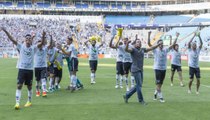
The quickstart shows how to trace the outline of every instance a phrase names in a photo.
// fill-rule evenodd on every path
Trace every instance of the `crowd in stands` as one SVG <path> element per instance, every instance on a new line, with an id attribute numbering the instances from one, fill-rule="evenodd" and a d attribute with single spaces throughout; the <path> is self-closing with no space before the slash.
<path id="1" fill-rule="evenodd" d="M 34 42 L 36 42 L 41 39 L 41 34 L 43 30 L 47 32 L 47 39 L 50 40 L 50 39 L 49 35 L 52 34 L 54 40 L 60 43 L 64 43 L 67 37 L 72 35 L 76 36 L 77 41 L 80 54 L 84 54 L 88 52 L 84 44 L 84 42 L 88 40 L 91 36 L 96 36 L 96 35 L 101 37 L 101 40 L 105 42 L 104 46 L 101 48 L 100 53 L 103 54 L 111 54 L 109 53 L 115 54 L 117 50 L 113 50 L 109 49 L 108 45 L 111 38 L 111 29 L 104 28 L 103 24 L 98 22 L 94 22 L 90 23 L 89 21 L 85 22 L 81 19 L 77 17 L 78 18 L 72 19 L 63 19 L 60 17 L 55 18 L 45 17 L 28 17 L 8 16 L 10 17 L 6 16 L 4 17 L 0 17 L 0 26 L 6 28 L 18 42 L 22 42 L 24 39 L 25 34 L 30 34 L 35 37 L 34 38 Z M 172 30 L 165 34 L 166 35 L 172 35 L 172 36 L 177 32 L 175 31 L 180 31 L 180 38 L 184 40 L 180 40 L 180 47 L 183 54 L 185 54 L 185 45 L 189 40 L 191 32 L 192 32 L 198 29 L 196 28 L 177 28 Z M 123 36 L 127 37 L 131 40 L 135 39 L 136 34 L 138 34 L 138 38 L 142 40 L 142 43 L 143 47 L 147 47 L 147 34 L 149 30 L 135 30 L 125 29 L 123 33 Z M 210 36 L 206 33 L 209 33 L 209 26 L 201 31 L 201 36 L 206 43 L 204 47 L 205 54 L 209 54 L 208 49 L 210 45 Z M 0 32 L 0 47 L 4 48 L 7 47 L 13 47 L 12 43 L 10 42 L 9 41 L 7 36 L 2 32 Z M 153 38 L 158 33 L 156 29 L 152 33 Z M 185 38 L 187 34 L 188 38 Z"/>

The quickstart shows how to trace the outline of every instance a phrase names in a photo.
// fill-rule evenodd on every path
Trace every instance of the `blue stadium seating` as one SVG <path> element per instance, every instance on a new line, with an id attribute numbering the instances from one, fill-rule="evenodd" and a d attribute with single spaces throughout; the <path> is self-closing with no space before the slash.
<path id="1" fill-rule="evenodd" d="M 76 8 L 80 8 L 85 9 L 89 7 L 88 4 L 84 3 L 83 4 L 77 3 L 75 5 Z"/>
<path id="2" fill-rule="evenodd" d="M 149 22 L 150 17 L 148 16 L 123 16 L 119 15 L 119 16 L 108 15 L 107 17 L 106 15 L 105 22 L 107 24 L 128 24 L 135 23 L 133 24 L 144 23 L 142 24 L 146 23 L 145 24 Z"/>
<path id="3" fill-rule="evenodd" d="M 32 7 L 32 3 L 28 2 L 24 3 L 25 2 L 18 2 L 17 7 L 21 8 L 26 7 Z"/>
<path id="4" fill-rule="evenodd" d="M 114 9 L 122 9 L 122 5 L 121 4 L 117 4 L 116 6 L 116 4 L 112 4 L 111 7 Z"/>
<path id="5" fill-rule="evenodd" d="M 210 22 L 210 14 L 202 14 L 198 16 L 190 22 L 194 23 L 205 22 Z"/>
<path id="6" fill-rule="evenodd" d="M 178 23 L 185 23 L 189 21 L 192 17 L 192 14 L 191 16 L 189 15 L 190 16 L 186 15 L 169 15 L 167 16 L 156 16 L 154 22 L 155 23 L 159 24 L 163 24 Z"/>
<path id="7" fill-rule="evenodd" d="M 42 8 L 49 8 L 51 6 L 50 3 L 37 3 L 37 7 Z"/>
<path id="8" fill-rule="evenodd" d="M 60 8 L 61 7 L 66 7 L 70 6 L 66 3 L 56 3 L 56 7 Z"/>
<path id="9" fill-rule="evenodd" d="M 108 9 L 108 5 L 106 4 L 94 4 L 94 8 L 97 9 Z"/>
<path id="10" fill-rule="evenodd" d="M 126 5 L 126 9 L 129 10 L 131 9 L 131 5 L 129 4 L 130 5 Z"/>
<path id="11" fill-rule="evenodd" d="M 12 2 L 0 2 L 0 5 L 7 7 L 8 7 L 12 6 Z"/>

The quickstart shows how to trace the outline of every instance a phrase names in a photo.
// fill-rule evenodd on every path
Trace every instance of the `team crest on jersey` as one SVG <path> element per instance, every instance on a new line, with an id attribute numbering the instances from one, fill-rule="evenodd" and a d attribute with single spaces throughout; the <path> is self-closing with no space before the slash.
<path id="1" fill-rule="evenodd" d="M 24 55 L 31 56 L 32 48 L 30 48 L 26 50 L 24 49 L 23 51 Z"/>

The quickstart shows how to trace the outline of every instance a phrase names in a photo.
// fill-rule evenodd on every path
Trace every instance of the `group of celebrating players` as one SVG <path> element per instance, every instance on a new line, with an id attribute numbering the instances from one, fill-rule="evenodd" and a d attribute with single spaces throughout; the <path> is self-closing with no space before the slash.
<path id="1" fill-rule="evenodd" d="M 67 62 L 69 73 L 70 83 L 67 89 L 73 92 L 78 89 L 82 89 L 83 85 L 77 76 L 78 66 L 79 63 L 78 58 L 78 51 L 73 43 L 73 37 L 67 37 L 65 46 L 60 44 L 61 43 L 56 43 L 53 39 L 52 35 L 50 35 L 50 41 L 47 45 L 46 34 L 43 30 L 41 41 L 40 39 L 35 45 L 33 42 L 33 36 L 27 34 L 23 43 L 18 43 L 10 34 L 5 28 L 1 28 L 16 47 L 19 53 L 19 57 L 17 65 L 18 71 L 15 109 L 20 109 L 20 105 L 21 91 L 23 84 L 27 85 L 28 91 L 28 100 L 24 107 L 31 107 L 32 92 L 33 70 L 35 70 L 36 86 L 36 95 L 37 97 L 41 95 L 46 98 L 48 92 L 52 92 L 60 88 L 59 84 L 62 78 L 62 74 L 63 60 L 65 58 Z M 167 55 L 169 51 L 171 54 L 171 85 L 173 85 L 173 77 L 176 70 L 178 72 L 180 80 L 180 85 L 184 86 L 182 79 L 181 58 L 181 54 L 179 51 L 179 45 L 176 43 L 180 33 L 176 33 L 176 38 L 173 43 L 168 47 L 163 47 L 163 40 L 158 40 L 157 44 L 152 45 L 150 42 L 151 31 L 148 34 L 148 44 L 149 48 L 142 48 L 141 41 L 136 35 L 136 39 L 132 42 L 127 38 L 122 38 L 122 35 L 113 34 L 109 45 L 111 49 L 112 48 L 117 50 L 116 65 L 116 84 L 115 88 L 123 88 L 122 82 L 125 81 L 126 83 L 126 93 L 123 97 L 127 104 L 129 98 L 136 92 L 137 92 L 138 99 L 141 104 L 145 105 L 147 104 L 144 100 L 141 90 L 143 82 L 143 69 L 144 53 L 151 51 L 153 51 L 154 57 L 154 67 L 156 84 L 156 88 L 154 94 L 154 100 L 157 100 L 158 96 L 161 102 L 165 102 L 162 93 L 161 89 L 163 82 L 165 78 L 167 66 Z M 196 93 L 199 94 L 200 78 L 200 71 L 198 62 L 199 60 L 199 54 L 202 47 L 202 40 L 199 34 L 195 33 L 193 37 L 189 42 L 188 46 L 189 70 L 190 79 L 189 84 L 189 88 L 188 93 L 191 93 L 191 88 L 193 80 L 195 75 L 197 79 L 197 86 Z M 104 43 L 103 41 L 101 45 L 97 45 L 96 39 L 92 39 L 89 46 L 89 40 L 84 43 L 89 50 L 89 63 L 91 72 L 90 76 L 91 84 L 96 84 L 96 79 L 95 81 L 97 67 L 98 63 L 98 57 L 99 49 Z M 196 35 L 200 41 L 200 46 L 197 48 L 196 42 L 192 42 Z M 131 73 L 131 87 L 129 88 L 129 82 L 128 76 L 130 71 Z M 47 90 L 47 79 L 49 76 L 49 90 Z M 117 39 L 117 43 L 113 43 L 113 39 Z"/>

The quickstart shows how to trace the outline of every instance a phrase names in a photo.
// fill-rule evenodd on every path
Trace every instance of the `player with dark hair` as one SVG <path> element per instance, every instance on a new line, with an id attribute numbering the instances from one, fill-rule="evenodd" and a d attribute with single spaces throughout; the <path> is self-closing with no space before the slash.
<path id="1" fill-rule="evenodd" d="M 182 87 L 184 86 L 183 81 L 182 73 L 181 64 L 181 53 L 179 51 L 179 45 L 177 44 L 175 44 L 172 48 L 170 52 L 171 58 L 171 86 L 173 86 L 173 80 L 175 72 L 176 70 L 179 76 L 180 84 L 181 88 Z M 170 44 L 172 44 L 172 36 L 170 36 Z M 178 39 L 179 33 L 176 33 L 176 39 Z"/>
<path id="2" fill-rule="evenodd" d="M 165 79 L 167 64 L 167 54 L 174 45 L 176 44 L 177 38 L 176 38 L 172 45 L 171 44 L 168 48 L 164 48 L 163 44 L 163 40 L 158 40 L 157 44 L 159 44 L 159 47 L 158 48 L 153 50 L 154 60 L 154 67 L 153 67 L 155 72 L 156 88 L 154 94 L 154 100 L 157 100 L 157 95 L 160 99 L 160 102 L 165 102 L 165 99 L 164 101 L 161 89 L 163 84 L 164 79 Z M 150 42 L 150 38 L 151 32 L 149 32 L 148 35 L 148 45 L 151 47 L 152 46 Z"/>
<path id="3" fill-rule="evenodd" d="M 199 60 L 199 55 L 202 48 L 203 44 L 200 34 L 201 33 L 195 33 L 191 40 L 189 41 L 188 46 L 188 59 L 189 71 L 190 79 L 189 84 L 189 88 L 188 93 L 191 93 L 191 88 L 194 77 L 195 74 L 197 80 L 196 87 L 196 94 L 199 94 L 200 80 L 201 76 L 200 75 Z M 197 49 L 197 45 L 196 42 L 193 42 L 193 39 L 196 37 L 194 36 L 198 36 L 200 43 L 199 47 Z"/>
<path id="4" fill-rule="evenodd" d="M 133 61 L 133 63 L 131 67 L 131 71 L 135 79 L 136 85 L 137 86 L 133 87 L 123 96 L 126 103 L 127 103 L 129 98 L 136 92 L 137 92 L 137 94 L 138 100 L 141 104 L 146 105 L 145 101 L 144 101 L 141 89 L 142 88 L 143 78 L 143 67 L 144 57 L 144 53 L 148 52 L 156 48 L 162 44 L 158 44 L 149 48 L 141 48 L 142 44 L 141 46 L 141 41 L 139 40 L 135 40 L 134 44 L 133 42 L 134 47 L 133 48 L 129 48 L 129 43 L 132 41 L 129 41 L 126 45 L 125 51 L 130 53 Z"/>
<path id="5" fill-rule="evenodd" d="M 88 45 L 89 40 L 84 43 L 89 50 L 89 64 L 91 72 L 90 79 L 91 77 L 91 84 L 95 84 L 96 82 L 95 80 L 97 67 L 98 65 L 98 56 L 100 47 L 104 46 L 103 45 L 103 43 L 98 46 L 96 44 L 96 40 L 92 40 L 90 41 L 91 45 Z"/>
<path id="6" fill-rule="evenodd" d="M 23 84 L 27 85 L 28 91 L 28 100 L 26 104 L 25 103 L 25 107 L 28 107 L 32 105 L 31 101 L 32 99 L 32 90 L 33 72 L 33 64 L 34 56 L 36 49 L 40 49 L 43 45 L 44 44 L 44 40 L 45 32 L 43 32 L 42 40 L 41 43 L 36 46 L 34 45 L 32 45 L 32 36 L 29 34 L 26 35 L 25 38 L 24 42 L 21 44 L 16 41 L 5 28 L 1 28 L 1 30 L 5 32 L 9 39 L 13 44 L 17 46 L 17 48 L 19 51 L 19 58 L 17 67 L 18 69 L 17 85 L 16 94 L 16 104 L 14 108 L 17 110 L 20 109 L 20 108 L 21 91 Z"/>

